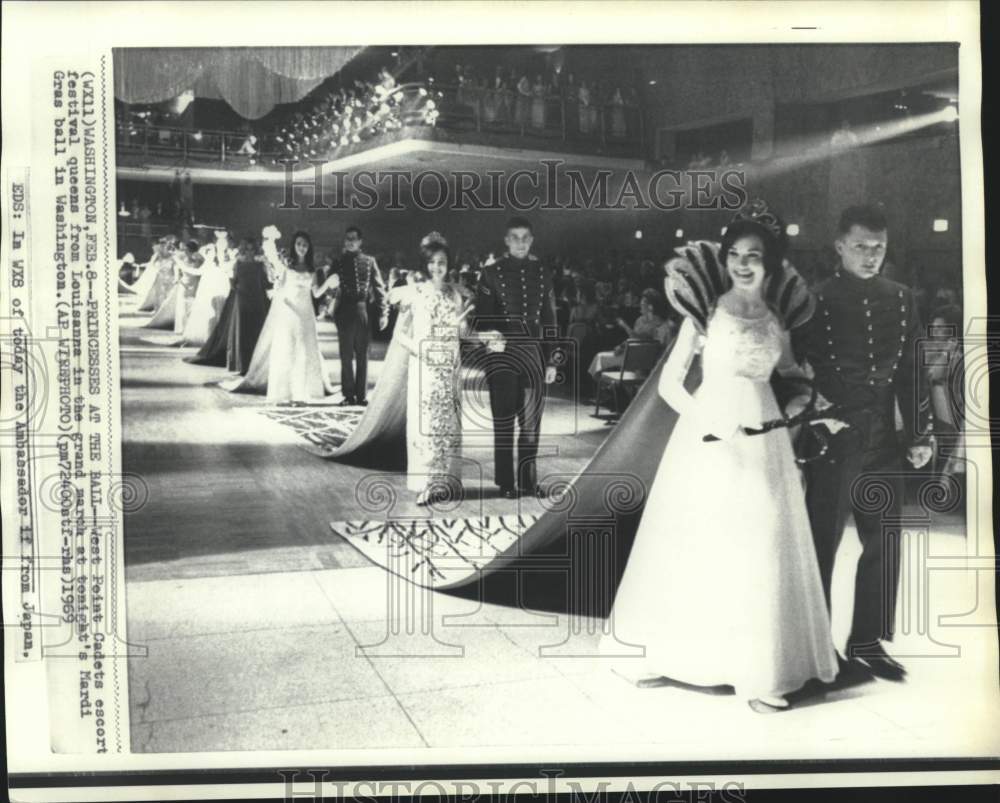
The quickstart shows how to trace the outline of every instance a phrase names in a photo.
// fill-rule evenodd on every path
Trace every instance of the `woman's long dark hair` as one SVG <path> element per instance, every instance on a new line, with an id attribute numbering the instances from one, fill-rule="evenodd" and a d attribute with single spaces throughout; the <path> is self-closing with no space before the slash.
<path id="1" fill-rule="evenodd" d="M 315 271 L 314 260 L 314 251 L 311 238 L 307 232 L 301 230 L 295 232 L 290 241 L 289 264 L 291 269 L 301 272 L 306 272 L 306 270 L 311 273 Z M 295 244 L 300 237 L 306 240 L 308 244 L 308 251 L 300 263 L 295 248 Z M 305 269 L 298 267 L 301 265 L 307 266 Z"/>

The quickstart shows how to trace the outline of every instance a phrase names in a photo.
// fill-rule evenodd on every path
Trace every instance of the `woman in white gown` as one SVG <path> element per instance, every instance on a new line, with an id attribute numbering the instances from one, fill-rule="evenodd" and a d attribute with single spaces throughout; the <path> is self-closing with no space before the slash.
<path id="1" fill-rule="evenodd" d="M 765 280 L 782 269 L 783 232 L 776 217 L 757 208 L 758 214 L 740 216 L 727 229 L 718 255 L 725 265 L 725 282 L 701 332 L 686 306 L 678 305 L 687 316 L 660 378 L 660 395 L 681 414 L 660 463 L 612 610 L 612 636 L 606 636 L 601 645 L 604 654 L 623 655 L 622 644 L 642 645 L 645 658 L 620 664 L 630 675 L 653 674 L 700 686 L 731 685 L 759 712 L 787 708 L 786 696 L 814 678 L 832 682 L 838 669 L 800 476 L 787 427 L 749 436 L 742 430 L 782 416 L 769 382 L 773 371 L 801 375 L 791 356 L 788 332 L 764 299 Z M 701 352 L 703 381 L 693 396 L 683 386 L 694 355 Z"/>
<path id="2" fill-rule="evenodd" d="M 274 240 L 280 236 L 272 226 L 264 230 L 263 250 L 272 272 L 274 291 L 269 311 L 245 376 L 222 382 L 222 387 L 233 392 L 264 393 L 270 403 L 304 403 L 320 400 L 326 395 L 334 392 L 325 374 L 319 343 L 313 300 L 339 284 L 339 277 L 335 273 L 323 284 L 316 283 L 312 243 L 308 234 L 300 231 L 293 236 L 291 254 L 287 259 L 278 253 Z"/>
<path id="3" fill-rule="evenodd" d="M 153 254 L 145 272 L 137 284 L 137 293 L 140 299 L 137 310 L 142 312 L 149 311 L 156 311 L 166 299 L 176 280 L 173 260 L 177 242 L 171 237 L 165 237 L 153 243 Z M 142 288 L 138 287 L 141 282 Z"/>
<path id="4" fill-rule="evenodd" d="M 145 327 L 149 328 L 162 329 L 172 329 L 177 334 L 182 334 L 194 301 L 203 269 L 204 257 L 200 254 L 197 241 L 191 240 L 175 252 L 172 262 L 174 281 L 167 295 Z"/>
<path id="5" fill-rule="evenodd" d="M 406 307 L 410 313 L 394 334 L 394 339 L 404 345 L 410 354 L 407 376 L 406 435 L 408 489 L 420 492 L 416 504 L 425 505 L 447 498 L 455 498 L 461 491 L 461 393 L 460 354 L 461 338 L 468 330 L 466 318 L 472 308 L 471 294 L 467 289 L 447 281 L 450 259 L 448 247 L 440 242 L 432 242 L 422 249 L 426 281 L 391 288 L 388 302 Z"/>
<path id="6" fill-rule="evenodd" d="M 216 231 L 216 242 L 201 249 L 204 260 L 201 276 L 187 320 L 184 326 L 180 346 L 200 346 L 205 343 L 212 331 L 230 291 L 230 281 L 235 260 L 235 250 L 231 248 L 228 231 Z"/>

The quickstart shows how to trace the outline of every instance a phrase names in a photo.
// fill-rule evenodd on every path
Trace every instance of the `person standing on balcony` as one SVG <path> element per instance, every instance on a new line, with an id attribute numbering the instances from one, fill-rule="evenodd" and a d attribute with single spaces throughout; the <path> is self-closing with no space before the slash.
<path id="1" fill-rule="evenodd" d="M 536 129 L 544 129 L 546 120 L 545 106 L 547 93 L 546 85 L 540 73 L 536 78 L 531 90 L 532 97 L 531 110 L 531 126 Z"/>
<path id="2" fill-rule="evenodd" d="M 639 99 L 639 95 L 635 87 L 629 87 L 626 91 L 624 97 L 626 120 L 626 136 L 632 139 L 639 139 L 641 130 L 640 119 L 641 113 Z"/>
<path id="3" fill-rule="evenodd" d="M 562 93 L 562 104 L 561 111 L 565 124 L 565 130 L 568 137 L 574 136 L 579 130 L 578 94 L 579 90 L 573 73 L 568 73 Z"/>
<path id="4" fill-rule="evenodd" d="M 509 87 L 502 67 L 497 66 L 492 83 L 491 92 L 494 107 L 493 116 L 493 120 L 502 123 L 509 123 L 510 115 Z"/>
<path id="5" fill-rule="evenodd" d="M 612 95 L 610 103 L 610 133 L 612 137 L 620 139 L 626 137 L 626 127 L 624 103 L 624 99 L 620 88 L 616 87 Z"/>
<path id="6" fill-rule="evenodd" d="M 514 118 L 514 125 L 523 126 L 528 123 L 531 105 L 532 89 L 532 85 L 530 79 L 523 73 L 516 86 L 516 102 Z"/>
<path id="7" fill-rule="evenodd" d="M 578 102 L 578 108 L 579 130 L 581 134 L 589 134 L 592 129 L 592 119 L 591 98 L 590 90 L 586 82 L 581 80 L 577 94 Z"/>

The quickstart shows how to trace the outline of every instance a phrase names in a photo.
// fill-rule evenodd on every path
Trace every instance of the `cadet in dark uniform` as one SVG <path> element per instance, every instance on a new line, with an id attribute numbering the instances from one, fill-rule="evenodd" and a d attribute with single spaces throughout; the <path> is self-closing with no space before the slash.
<path id="1" fill-rule="evenodd" d="M 370 329 L 368 317 L 368 305 L 371 301 L 378 307 L 380 318 L 379 327 L 384 330 L 388 324 L 387 291 L 374 258 L 362 252 L 362 231 L 353 225 L 345 231 L 344 252 L 324 271 L 321 282 L 333 274 L 340 275 L 340 285 L 332 293 L 333 299 L 325 299 L 325 315 L 334 321 L 337 328 L 341 366 L 342 406 L 355 405 L 366 406 L 368 348 L 370 340 Z"/>
<path id="2" fill-rule="evenodd" d="M 487 343 L 491 354 L 486 368 L 494 430 L 495 480 L 504 498 L 516 498 L 517 494 L 545 495 L 537 482 L 536 459 L 545 392 L 543 385 L 554 382 L 556 370 L 549 361 L 550 355 L 543 341 L 556 333 L 556 305 L 551 274 L 530 251 L 533 240 L 532 224 L 523 218 L 515 218 L 508 222 L 505 240 L 508 252 L 495 263 L 484 268 L 478 287 L 474 328 Z M 514 460 L 515 420 L 518 427 L 516 477 Z"/>
<path id="3" fill-rule="evenodd" d="M 842 213 L 836 247 L 841 262 L 834 276 L 816 286 L 817 309 L 810 323 L 796 331 L 796 349 L 813 367 L 818 392 L 829 401 L 852 409 L 839 417 L 850 425 L 829 438 L 829 451 L 807 467 L 807 501 L 821 575 L 829 605 L 834 559 L 841 540 L 848 512 L 852 510 L 862 545 L 856 580 L 853 620 L 846 657 L 860 659 L 876 676 L 899 681 L 906 675 L 903 667 L 886 653 L 880 640 L 892 638 L 899 573 L 898 522 L 903 496 L 902 453 L 915 469 L 924 466 L 932 456 L 929 398 L 915 347 L 921 330 L 912 290 L 879 275 L 886 251 L 887 225 L 883 212 L 873 207 L 850 207 Z M 895 414 L 897 402 L 904 422 L 903 444 L 897 436 Z"/>

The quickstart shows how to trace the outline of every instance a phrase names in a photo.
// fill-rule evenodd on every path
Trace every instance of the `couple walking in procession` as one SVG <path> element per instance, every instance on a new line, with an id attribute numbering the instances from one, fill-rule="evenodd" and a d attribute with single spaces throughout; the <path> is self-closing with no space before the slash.
<path id="1" fill-rule="evenodd" d="M 551 275 L 532 252 L 533 234 L 531 223 L 522 217 L 509 220 L 505 234 L 507 253 L 484 269 L 475 293 L 448 279 L 453 259 L 445 237 L 434 231 L 421 241 L 421 264 L 414 281 L 388 290 L 387 305 L 401 308 L 372 403 L 342 449 L 343 457 L 355 460 L 373 450 L 365 446 L 376 443 L 387 453 L 385 433 L 405 433 L 408 488 L 417 492 L 420 505 L 457 497 L 461 493 L 462 443 L 462 395 L 461 348 L 463 341 L 486 347 L 484 366 L 492 414 L 496 484 L 502 497 L 513 500 L 520 495 L 543 496 L 535 466 L 546 385 L 556 378 L 544 336 L 556 324 L 555 297 Z M 362 371 L 359 367 L 355 393 L 360 395 Z M 342 319 L 335 317 L 339 329 Z"/>
<path id="2" fill-rule="evenodd" d="M 659 376 L 659 395 L 680 414 L 651 487 L 600 649 L 607 656 L 633 655 L 624 645 L 641 645 L 643 657 L 615 662 L 622 672 L 644 685 L 662 677 L 698 686 L 731 685 L 759 714 L 787 709 L 789 695 L 815 679 L 829 684 L 840 674 L 902 680 L 906 671 L 882 646 L 892 638 L 900 554 L 883 522 L 898 518 L 903 497 L 901 454 L 914 469 L 930 460 L 929 409 L 915 354 L 919 326 L 911 290 L 880 275 L 887 242 L 887 221 L 877 207 L 851 207 L 841 215 L 836 249 L 841 261 L 834 275 L 810 292 L 785 259 L 784 224 L 759 200 L 740 213 L 726 229 L 721 243 L 689 244 L 668 267 L 668 293 L 685 320 Z M 834 556 L 852 511 L 862 546 L 855 585 L 852 627 L 843 658 L 836 653 L 829 624 Z M 770 385 L 774 372 L 791 379 L 811 381 L 818 392 L 814 425 L 824 428 L 825 451 L 800 470 L 788 426 L 766 426 L 803 410 L 808 393 L 793 399 L 783 414 Z M 858 489 L 867 481 L 892 483 L 885 510 L 872 513 Z M 694 357 L 701 356 L 702 382 L 692 395 L 684 385 Z M 904 422 L 901 445 L 894 420 L 897 400 Z"/>

